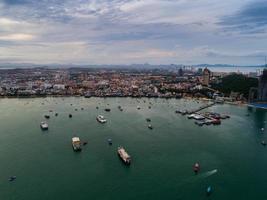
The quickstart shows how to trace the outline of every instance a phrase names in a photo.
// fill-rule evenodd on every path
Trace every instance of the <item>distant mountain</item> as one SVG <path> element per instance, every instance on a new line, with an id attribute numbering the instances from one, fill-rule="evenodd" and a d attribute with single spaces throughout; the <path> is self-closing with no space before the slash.
<path id="1" fill-rule="evenodd" d="M 45 64 L 25 63 L 0 63 L 0 69 L 7 68 L 34 68 L 38 67 L 51 68 L 98 68 L 126 68 L 147 69 L 151 69 L 158 68 L 158 69 L 162 68 L 166 69 L 167 68 L 173 69 L 174 68 L 179 68 L 185 66 L 190 66 L 198 68 L 211 67 L 264 67 L 264 65 L 246 66 L 241 66 L 225 64 L 199 64 L 193 65 L 173 64 L 163 64 L 155 65 L 146 63 L 144 64 L 137 64 L 123 65 L 121 64 L 117 65 L 113 64 L 109 65 L 105 64 L 101 65 L 100 64 L 96 65 L 88 64 L 89 65 L 83 64 L 71 64 L 73 63 L 67 64 L 61 64 L 57 63 Z"/>

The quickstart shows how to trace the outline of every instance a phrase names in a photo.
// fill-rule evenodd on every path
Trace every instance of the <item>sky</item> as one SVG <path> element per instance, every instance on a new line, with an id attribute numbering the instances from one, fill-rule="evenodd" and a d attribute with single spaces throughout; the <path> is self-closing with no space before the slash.
<path id="1" fill-rule="evenodd" d="M 212 64 L 220 63 L 238 65 L 253 65 L 264 64 L 264 60 L 267 53 L 267 0 L 130 0 L 0 0 L 0 63 L 25 63 L 48 64 L 52 63 L 71 64 L 139 64 L 143 63 L 158 64 L 184 64 L 189 65 L 205 63 Z"/>

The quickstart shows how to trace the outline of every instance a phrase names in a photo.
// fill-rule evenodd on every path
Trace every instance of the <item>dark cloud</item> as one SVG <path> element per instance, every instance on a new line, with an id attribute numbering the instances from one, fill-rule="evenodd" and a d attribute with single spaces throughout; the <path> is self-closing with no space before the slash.
<path id="1" fill-rule="evenodd" d="M 265 28 L 267 27 L 267 1 L 265 0 L 258 0 L 248 4 L 232 16 L 227 16 L 223 17 L 219 23 L 219 25 L 221 25 L 228 30 L 237 30 L 241 32 L 248 33 L 260 33 L 265 32 Z"/>

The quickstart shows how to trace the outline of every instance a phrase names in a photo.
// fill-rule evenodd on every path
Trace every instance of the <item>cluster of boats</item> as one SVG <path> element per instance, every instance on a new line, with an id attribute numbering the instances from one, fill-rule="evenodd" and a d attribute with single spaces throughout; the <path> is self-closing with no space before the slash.
<path id="1" fill-rule="evenodd" d="M 195 124 L 199 126 L 208 125 L 212 125 L 210 124 L 216 125 L 220 125 L 222 119 L 227 119 L 231 117 L 228 115 L 221 114 L 212 112 L 207 112 L 205 113 L 200 114 L 196 113 L 190 114 L 186 117 L 189 119 L 194 119 L 195 121 L 196 119 Z"/>

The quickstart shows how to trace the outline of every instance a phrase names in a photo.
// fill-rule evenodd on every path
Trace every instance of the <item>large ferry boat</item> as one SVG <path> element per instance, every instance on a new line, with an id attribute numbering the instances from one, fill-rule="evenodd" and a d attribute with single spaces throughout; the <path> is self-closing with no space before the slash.
<path id="1" fill-rule="evenodd" d="M 79 137 L 73 137 L 72 140 L 72 144 L 74 151 L 81 151 L 81 142 Z"/>
<path id="2" fill-rule="evenodd" d="M 129 154 L 127 153 L 123 147 L 118 147 L 118 148 L 117 152 L 119 156 L 124 163 L 128 165 L 131 163 L 131 158 Z"/>
<path id="3" fill-rule="evenodd" d="M 104 116 L 100 115 L 99 114 L 96 118 L 97 121 L 101 123 L 106 123 L 107 121 Z"/>
<path id="4" fill-rule="evenodd" d="M 42 130 L 48 130 L 48 124 L 45 122 L 41 122 L 40 126 Z"/>

